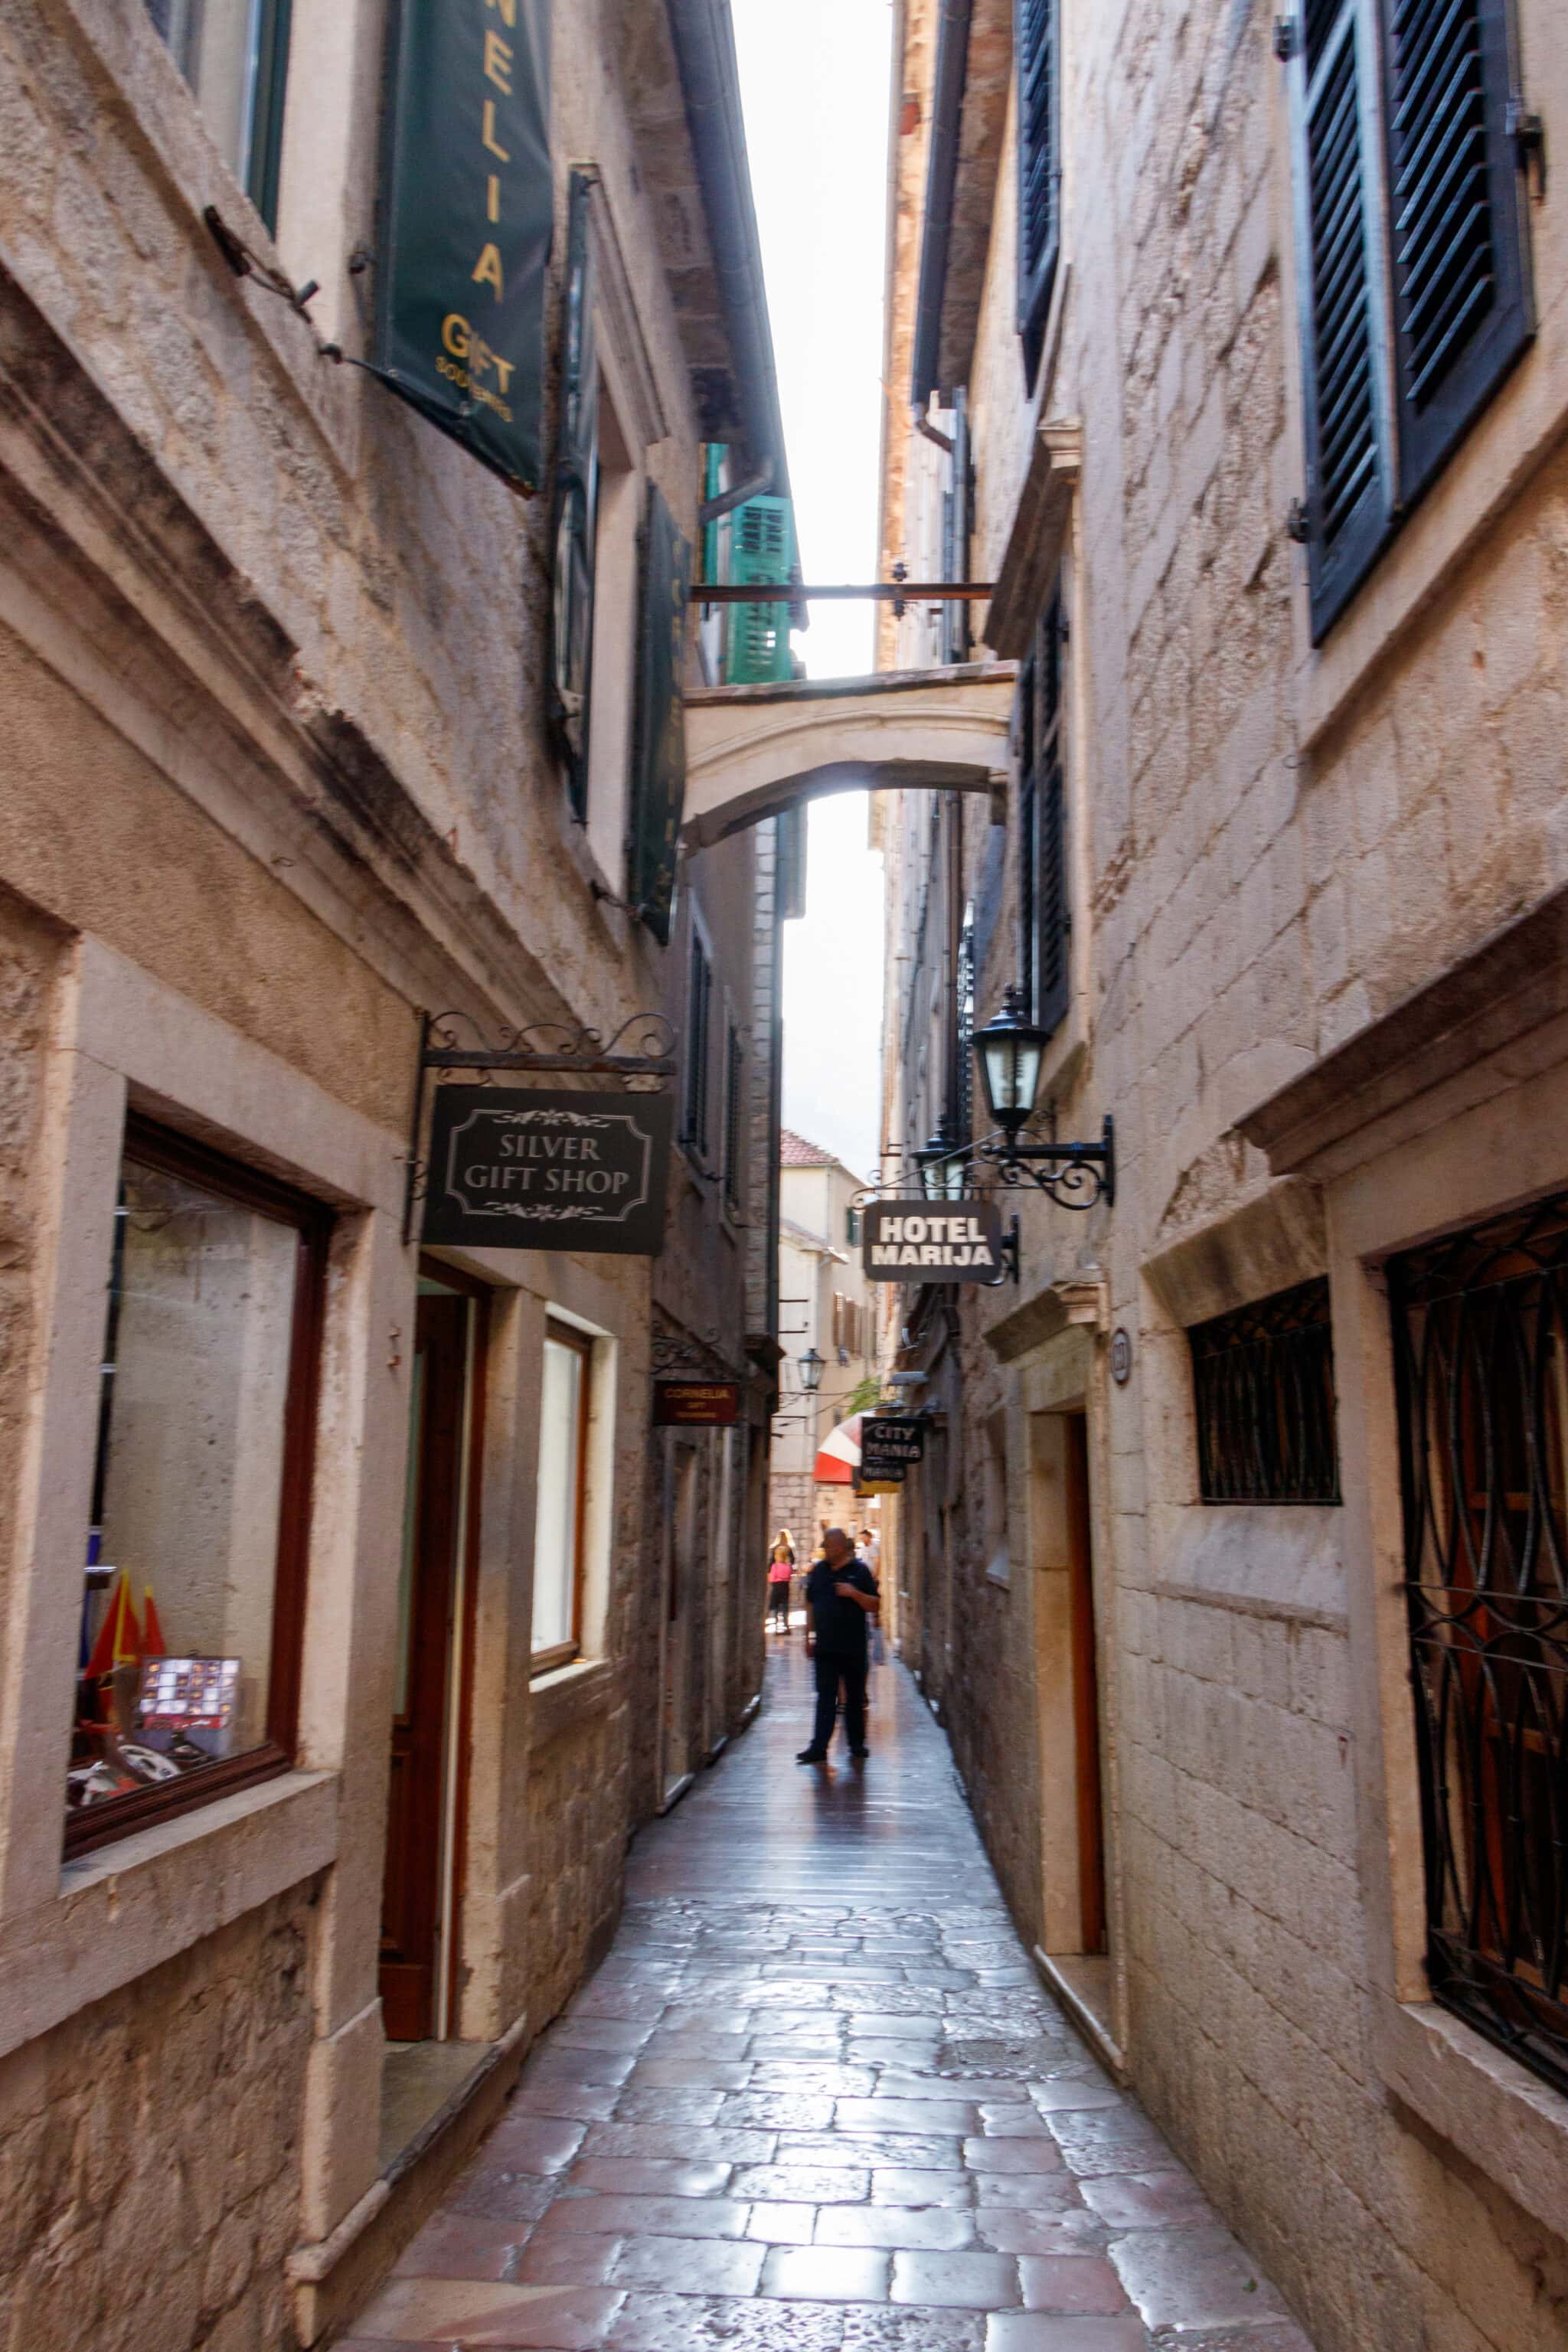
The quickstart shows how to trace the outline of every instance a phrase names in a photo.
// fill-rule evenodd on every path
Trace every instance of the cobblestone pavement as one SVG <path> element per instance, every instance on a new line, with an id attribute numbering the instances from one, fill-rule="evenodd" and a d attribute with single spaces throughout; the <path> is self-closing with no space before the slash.
<path id="1" fill-rule="evenodd" d="M 793 1761 L 809 1729 L 809 1702 L 799 1636 L 774 1636 L 763 1715 L 676 1811 L 636 1843 L 625 1921 L 610 1958 L 532 2053 L 505 2118 L 360 2319 L 342 2352 L 390 2352 L 393 2346 L 486 2346 L 612 2352 L 1311 2352 L 1307 2339 L 1135 2103 L 1117 2092 L 1043 1990 L 1002 1905 L 940 1735 L 901 1666 L 874 1675 L 870 1762 L 815 1771 Z"/>

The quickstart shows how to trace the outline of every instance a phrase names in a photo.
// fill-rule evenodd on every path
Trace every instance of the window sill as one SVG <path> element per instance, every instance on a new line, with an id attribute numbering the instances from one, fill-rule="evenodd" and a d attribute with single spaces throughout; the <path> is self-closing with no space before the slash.
<path id="1" fill-rule="evenodd" d="M 617 1694 L 618 1675 L 614 1662 L 607 1660 L 579 1660 L 541 1675 L 531 1684 L 530 1748 L 536 1752 L 567 1732 L 608 1713 Z"/>
<path id="2" fill-rule="evenodd" d="M 292 1771 L 99 1848 L 63 1867 L 55 1901 L 8 1920 L 0 1935 L 0 2055 L 25 2043 L 331 1864 L 337 1853 L 339 1783 L 335 1773 Z"/>
<path id="3" fill-rule="evenodd" d="M 1558 2236 L 1568 2207 L 1568 2100 L 1435 2002 L 1402 2003 L 1381 2000 L 1374 2017 L 1374 2053 L 1379 2074 L 1388 2091 L 1492 2180 L 1525 2212 Z"/>

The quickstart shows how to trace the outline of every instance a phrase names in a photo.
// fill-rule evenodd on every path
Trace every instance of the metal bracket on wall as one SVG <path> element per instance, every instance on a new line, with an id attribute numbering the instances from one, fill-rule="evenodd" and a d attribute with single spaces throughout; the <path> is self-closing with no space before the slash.
<path id="1" fill-rule="evenodd" d="M 630 1092 L 658 1092 L 677 1069 L 674 1025 L 662 1013 L 642 1012 L 629 1016 L 606 1040 L 601 1031 L 579 1024 L 543 1023 L 500 1029 L 500 1045 L 492 1045 L 470 1016 L 458 1011 L 419 1015 L 419 1045 L 407 1158 L 403 1236 L 405 1245 L 412 1240 L 415 1209 L 424 1193 L 428 1170 L 420 1155 L 428 1074 L 462 1071 L 486 1085 L 496 1071 L 542 1075 L 573 1074 L 621 1079 Z M 466 1044 L 463 1032 L 470 1032 L 477 1043 Z M 621 1050 L 627 1041 L 638 1050 Z"/>

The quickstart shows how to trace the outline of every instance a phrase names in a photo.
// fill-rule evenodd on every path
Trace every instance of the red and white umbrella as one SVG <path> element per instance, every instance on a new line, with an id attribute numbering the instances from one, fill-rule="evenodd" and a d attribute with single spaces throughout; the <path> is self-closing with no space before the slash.
<path id="1" fill-rule="evenodd" d="M 815 1460 L 814 1478 L 816 1484 L 853 1484 L 861 1462 L 860 1431 L 862 1415 L 857 1412 L 834 1427 L 823 1442 Z"/>

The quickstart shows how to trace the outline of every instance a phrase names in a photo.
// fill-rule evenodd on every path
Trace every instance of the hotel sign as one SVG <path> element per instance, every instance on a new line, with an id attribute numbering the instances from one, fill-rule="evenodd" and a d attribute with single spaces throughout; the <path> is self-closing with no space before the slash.
<path id="1" fill-rule="evenodd" d="M 673 1106 L 669 1096 L 565 1093 L 455 1085 L 437 1087 L 434 1095 L 423 1239 L 437 1244 L 655 1255 L 662 1245 Z"/>
<path id="2" fill-rule="evenodd" d="M 380 240 L 375 363 L 390 386 L 515 487 L 531 492 L 541 480 L 545 289 L 553 208 L 549 133 L 551 0 L 400 0 Z"/>
<path id="3" fill-rule="evenodd" d="M 863 1271 L 868 1279 L 918 1284 L 995 1280 L 1002 1269 L 1003 1256 L 1000 1212 L 990 1198 L 972 1197 L 934 1202 L 893 1200 L 870 1202 L 863 1212 L 862 1234 Z"/>

